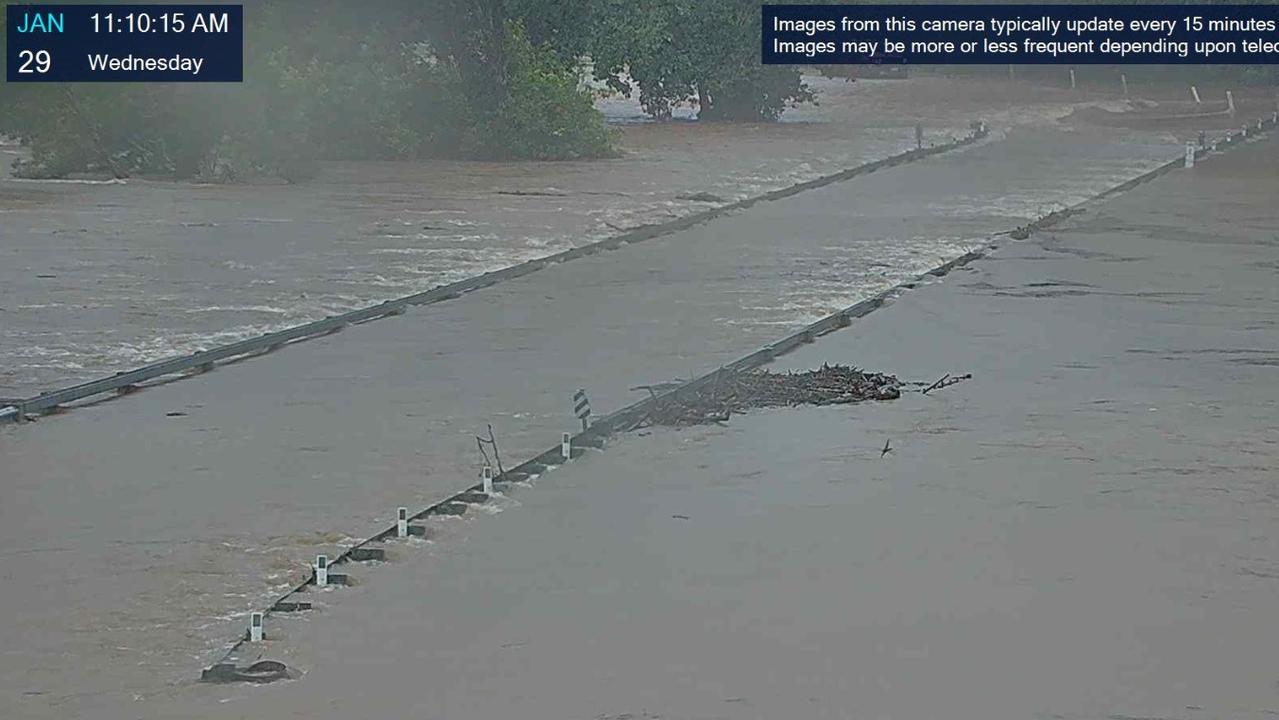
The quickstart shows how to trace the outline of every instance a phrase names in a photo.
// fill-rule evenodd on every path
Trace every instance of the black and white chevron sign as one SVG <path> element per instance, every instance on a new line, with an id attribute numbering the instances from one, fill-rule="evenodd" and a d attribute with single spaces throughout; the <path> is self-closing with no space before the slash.
<path id="1" fill-rule="evenodd" d="M 579 389 L 574 395 L 574 413 L 582 422 L 584 431 L 587 427 L 591 411 L 590 405 L 584 389 Z"/>

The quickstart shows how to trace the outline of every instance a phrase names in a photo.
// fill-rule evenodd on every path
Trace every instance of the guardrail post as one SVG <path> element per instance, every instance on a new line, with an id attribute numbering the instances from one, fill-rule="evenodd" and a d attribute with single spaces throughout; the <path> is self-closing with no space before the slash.
<path id="1" fill-rule="evenodd" d="M 263 631 L 263 612 L 253 612 L 250 617 L 249 632 L 249 642 L 262 642 L 264 634 Z"/>
<path id="2" fill-rule="evenodd" d="M 486 495 L 491 496 L 494 494 L 493 481 L 493 468 L 488 464 L 484 464 L 482 471 L 482 479 L 483 491 Z"/>
<path id="3" fill-rule="evenodd" d="M 397 519 L 396 534 L 398 538 L 405 538 L 408 534 L 407 508 L 403 507 L 399 507 L 397 510 Z"/>
<path id="4" fill-rule="evenodd" d="M 567 432 L 562 433 L 561 452 L 564 460 L 567 461 L 571 460 L 571 435 Z"/>
<path id="5" fill-rule="evenodd" d="M 317 555 L 314 570 L 315 584 L 317 588 L 322 588 L 327 586 L 328 582 L 328 559 L 326 555 Z"/>

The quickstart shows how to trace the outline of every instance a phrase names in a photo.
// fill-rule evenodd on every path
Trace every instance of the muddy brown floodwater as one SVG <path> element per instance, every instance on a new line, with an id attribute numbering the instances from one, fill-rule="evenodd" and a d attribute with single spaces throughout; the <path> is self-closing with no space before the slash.
<path id="1" fill-rule="evenodd" d="M 989 257 L 783 359 L 782 370 L 844 361 L 922 378 L 971 369 L 975 379 L 930 395 L 853 406 L 762 410 L 735 417 L 725 425 L 627 435 L 502 500 L 500 513 L 449 522 L 433 545 L 395 544 L 396 564 L 364 571 L 368 585 L 328 595 L 323 612 L 278 622 L 264 650 L 309 671 L 299 680 L 270 687 L 202 688 L 188 704 L 158 704 L 165 718 L 303 717 L 327 720 L 374 716 L 464 720 L 519 717 L 623 719 L 890 718 L 1263 719 L 1279 714 L 1279 633 L 1276 434 L 1279 302 L 1273 275 L 1279 265 L 1278 140 L 1269 140 L 1163 178 Z"/>
<path id="2" fill-rule="evenodd" d="M 811 156 L 818 174 L 912 143 L 916 117 L 948 118 L 960 133 L 975 116 L 995 123 L 992 138 L 973 147 L 753 207 L 668 236 L 559 265 L 471 294 L 166 385 L 23 425 L 0 427 L 0 572 L 7 623 L 0 624 L 0 715 L 46 718 L 175 717 L 174 706 L 241 695 L 192 684 L 244 625 L 245 617 L 301 577 L 312 558 L 386 526 L 396 506 L 422 507 L 475 482 L 475 434 L 493 422 L 507 459 L 542 450 L 566 428 L 571 392 L 586 386 L 600 415 L 636 398 L 629 388 L 707 371 L 811 320 L 912 277 L 1048 210 L 1078 202 L 1181 155 L 1180 136 L 1166 130 L 1096 126 L 1068 119 L 1083 103 L 1115 100 L 990 83 L 922 78 L 907 83 L 823 84 L 828 103 L 775 126 L 629 125 L 630 156 L 613 162 L 528 165 L 429 164 L 334 166 L 314 186 L 216 187 L 147 182 L 104 185 L 5 182 L 0 269 L 6 386 L 23 390 L 346 307 L 376 300 L 589 238 L 606 213 L 642 208 L 626 222 L 651 222 L 645 202 L 669 203 L 677 188 L 735 196 L 757 190 L 741 178 L 780 177 Z M 323 655 L 300 653 L 297 664 L 317 671 Z M 351 598 L 380 586 L 373 576 Z M 538 534 L 519 540 L 536 551 Z M 306 626 L 289 639 L 308 642 Z M 452 622 L 431 613 L 422 622 Z"/>
<path id="3" fill-rule="evenodd" d="M 303 185 L 224 186 L 131 180 L 119 182 L 29 182 L 0 178 L 0 397 L 18 397 L 302 323 L 598 240 L 623 228 L 671 219 L 708 206 L 678 197 L 704 192 L 728 202 L 804 181 L 912 148 L 915 122 L 924 125 L 927 142 L 964 134 L 973 119 L 986 119 L 1000 133 L 1019 127 L 1050 127 L 1084 105 L 1123 109 L 1114 95 L 994 81 L 924 77 L 903 81 L 845 81 L 813 77 L 821 104 L 789 111 L 781 124 L 644 123 L 633 101 L 601 100 L 601 108 L 623 128 L 624 157 L 598 162 L 501 164 L 497 163 L 331 163 L 316 181 Z M 1033 216 L 1047 201 L 1030 200 L 1018 211 Z M 18 150 L 9 146 L 0 158 L 3 174 Z"/>

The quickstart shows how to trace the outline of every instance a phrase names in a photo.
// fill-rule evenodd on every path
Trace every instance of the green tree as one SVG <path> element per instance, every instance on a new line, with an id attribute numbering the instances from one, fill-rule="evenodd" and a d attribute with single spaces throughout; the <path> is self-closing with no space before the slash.
<path id="1" fill-rule="evenodd" d="M 601 116 L 594 108 L 591 95 L 580 87 L 575 57 L 554 51 L 544 42 L 532 40 L 524 28 L 521 12 L 535 18 L 534 8 L 552 9 L 555 3 L 533 3 L 526 0 L 435 0 L 439 22 L 433 25 L 431 40 L 440 57 L 454 69 L 465 105 L 468 131 L 463 147 L 473 155 L 492 158 L 561 159 L 608 156 L 614 153 L 612 137 Z"/>
<path id="2" fill-rule="evenodd" d="M 430 39 L 441 56 L 447 59 L 456 70 L 462 91 L 473 116 L 486 123 L 499 113 L 506 102 L 510 71 L 509 55 L 511 19 L 508 15 L 506 0 L 432 0 L 430 5 L 437 20 L 430 28 Z"/>
<path id="3" fill-rule="evenodd" d="M 321 159 L 386 159 L 444 155 L 547 159 L 589 157 L 612 154 L 611 138 L 588 93 L 578 89 L 575 66 L 523 37 L 504 0 L 371 0 L 355 5 L 337 0 L 276 0 L 246 5 L 245 83 L 230 85 L 13 85 L 0 94 L 0 133 L 17 137 L 32 146 L 32 160 L 19 170 L 32 176 L 57 176 L 75 172 L 103 172 L 116 175 L 157 174 L 233 180 L 267 173 L 298 181 L 315 172 Z"/>
<path id="4" fill-rule="evenodd" d="M 547 42 L 567 57 L 590 56 L 595 76 L 628 97 L 637 94 L 644 111 L 659 119 L 669 118 L 675 105 L 696 102 L 701 120 L 776 120 L 787 107 L 814 99 L 795 66 L 764 66 L 759 61 L 760 4 L 752 0 L 654 0 L 638 3 L 627 0 L 512 0 L 535 42 Z"/>
<path id="5" fill-rule="evenodd" d="M 613 156 L 613 134 L 593 104 L 591 96 L 580 89 L 576 72 L 565 65 L 563 59 L 546 46 L 534 46 L 520 26 L 512 26 L 507 34 L 505 55 L 510 61 L 509 73 L 504 82 L 502 103 L 496 112 L 481 114 L 474 126 L 476 154 L 492 157 L 550 160 Z"/>

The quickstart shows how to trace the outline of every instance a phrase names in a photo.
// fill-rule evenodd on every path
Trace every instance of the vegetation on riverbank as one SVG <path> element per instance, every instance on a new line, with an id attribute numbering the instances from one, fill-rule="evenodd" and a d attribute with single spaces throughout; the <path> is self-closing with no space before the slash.
<path id="1" fill-rule="evenodd" d="M 357 4 L 331 0 L 251 0 L 245 7 L 245 83 L 230 85 L 9 85 L 0 99 L 0 132 L 29 144 L 32 157 L 17 168 L 19 175 L 54 178 L 84 172 L 117 176 L 150 175 L 229 181 L 264 175 L 298 181 L 313 175 L 322 160 L 451 157 L 503 160 L 553 160 L 610 157 L 616 153 L 614 136 L 595 107 L 586 76 L 612 91 L 635 97 L 648 115 L 667 120 L 678 105 L 694 105 L 699 121 L 773 121 L 788 107 L 815 100 L 795 66 L 763 66 L 758 60 L 759 3 L 752 0 L 375 0 Z M 1176 68 L 1176 73 L 1227 73 L 1243 82 L 1275 83 L 1279 78 L 1274 67 Z M 1130 79 L 1162 69 L 1130 68 Z"/>
<path id="2" fill-rule="evenodd" d="M 232 85 L 11 85 L 0 100 L 0 132 L 29 144 L 32 156 L 16 170 L 29 177 L 59 177 L 74 173 L 166 176 L 225 181 L 272 175 L 296 182 L 312 175 L 322 160 L 442 157 L 555 160 L 614 156 L 615 137 L 593 105 L 594 93 L 583 80 L 588 72 L 613 90 L 636 94 L 652 117 L 667 118 L 678 103 L 699 102 L 701 120 L 773 120 L 790 104 L 812 99 L 795 68 L 763 68 L 757 58 L 758 4 L 747 0 L 657 0 L 637 4 L 624 0 L 374 0 L 354 6 L 334 0 L 276 0 L 245 4 L 245 83 Z"/>

